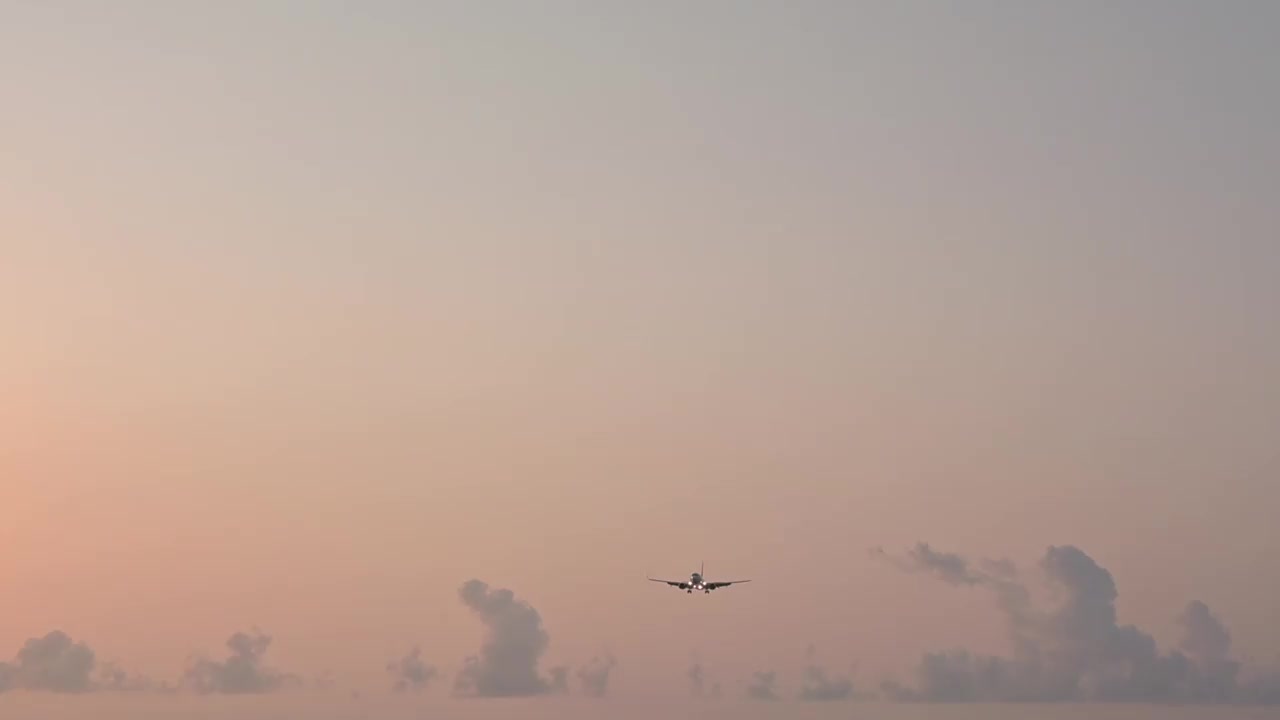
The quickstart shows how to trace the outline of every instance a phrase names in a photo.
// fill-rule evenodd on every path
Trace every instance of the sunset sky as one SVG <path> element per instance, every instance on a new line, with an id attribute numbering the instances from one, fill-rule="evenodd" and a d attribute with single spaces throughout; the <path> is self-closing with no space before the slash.
<path id="1" fill-rule="evenodd" d="M 982 588 L 953 588 L 868 552 L 877 545 L 899 560 L 915 545 L 1035 568 L 1050 546 L 1076 546 L 1115 577 L 1118 615 L 1173 649 L 1187 602 L 1202 600 L 1230 631 L 1232 656 L 1252 667 L 1280 667 L 1280 136 L 1280 2 L 997 2 L 143 2 L 111 3 L 0 1 L 0 662 L 56 629 L 131 673 L 177 684 L 194 655 L 225 659 L 230 635 L 262 629 L 270 667 L 378 699 L 392 690 L 387 666 L 415 647 L 439 673 L 423 696 L 441 703 L 487 631 L 459 593 L 474 578 L 535 607 L 551 640 L 540 669 L 616 656 L 606 700 L 619 706 L 688 696 L 687 670 L 695 660 L 737 697 L 756 671 L 777 671 L 779 693 L 794 694 L 807 656 L 869 692 L 891 677 L 909 685 L 923 652 L 1012 653 L 1000 608 Z M 751 578 L 753 583 L 692 597 L 644 578 L 684 578 L 704 560 L 710 578 Z M 0 693 L 0 715 L 40 717 L 45 697 Z M 123 720 L 129 699 L 92 696 L 75 701 Z"/>

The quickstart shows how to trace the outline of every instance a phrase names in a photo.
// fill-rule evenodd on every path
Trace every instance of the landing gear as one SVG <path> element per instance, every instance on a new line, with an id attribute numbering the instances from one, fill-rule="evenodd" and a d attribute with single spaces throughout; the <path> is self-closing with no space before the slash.
<path id="1" fill-rule="evenodd" d="M 704 590 L 704 594 L 709 594 L 710 592 L 710 590 Z"/>
<path id="2" fill-rule="evenodd" d="M 692 594 L 692 590 L 690 589 L 685 591 L 687 592 L 685 593 Z"/>

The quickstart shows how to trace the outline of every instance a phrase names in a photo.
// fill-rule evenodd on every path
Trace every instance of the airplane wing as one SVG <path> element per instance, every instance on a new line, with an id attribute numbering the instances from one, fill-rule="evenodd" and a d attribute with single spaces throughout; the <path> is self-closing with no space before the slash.
<path id="1" fill-rule="evenodd" d="M 683 581 L 674 581 L 652 578 L 648 578 L 648 580 L 656 582 L 662 582 L 674 587 L 683 587 L 686 583 Z"/>
<path id="2" fill-rule="evenodd" d="M 751 582 L 750 578 L 745 580 L 723 581 L 709 582 L 705 583 L 706 588 L 714 590 L 721 587 L 725 587 L 730 585 Z"/>

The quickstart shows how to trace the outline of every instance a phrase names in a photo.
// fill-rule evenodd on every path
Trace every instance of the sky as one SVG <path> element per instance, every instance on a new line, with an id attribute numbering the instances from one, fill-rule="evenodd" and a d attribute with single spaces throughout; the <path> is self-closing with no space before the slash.
<path id="1" fill-rule="evenodd" d="M 263 683 L 244 702 L 266 713 L 291 680 L 369 699 L 390 695 L 409 658 L 429 668 L 422 702 L 444 702 L 457 687 L 521 686 L 554 693 L 558 667 L 574 698 L 593 686 L 577 672 L 586 667 L 617 712 L 686 699 L 694 666 L 735 699 L 772 671 L 780 695 L 799 693 L 808 665 L 853 682 L 853 696 L 887 687 L 928 695 L 919 670 L 927 654 L 963 648 L 1026 668 L 1023 641 L 1048 652 L 1064 635 L 1043 625 L 1080 603 L 1102 639 L 1135 625 L 1164 652 L 1176 652 L 1194 600 L 1208 608 L 1193 627 L 1225 630 L 1242 673 L 1280 666 L 1280 535 L 1274 528 L 1280 500 L 1280 242 L 1279 5 L 1259 1 L 651 3 L 29 2 L 0 2 L 0 503 L 0 658 L 0 708 L 46 718 L 50 702 L 114 720 L 132 703 L 219 703 L 222 697 L 167 698 L 153 685 Z M 148 684 L 137 699 L 96 692 L 70 700 L 31 690 L 21 650 L 57 645 L 61 673 L 80 644 Z M 754 581 L 694 598 L 645 579 L 686 577 L 705 560 L 708 576 Z M 1010 587 L 1035 594 L 1045 613 L 1008 605 Z"/>

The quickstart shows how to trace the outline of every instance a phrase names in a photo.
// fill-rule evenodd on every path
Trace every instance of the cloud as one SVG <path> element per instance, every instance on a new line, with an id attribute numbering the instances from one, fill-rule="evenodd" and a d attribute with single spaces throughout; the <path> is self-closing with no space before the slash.
<path id="1" fill-rule="evenodd" d="M 63 632 L 55 630 L 42 637 L 29 639 L 17 653 L 12 663 L 0 663 L 0 692 L 19 689 L 23 690 L 59 693 L 84 693 L 97 689 L 92 677 L 96 662 L 95 652 L 82 642 L 75 642 Z"/>
<path id="2" fill-rule="evenodd" d="M 828 702 L 848 699 L 853 694 L 853 683 L 850 677 L 844 676 L 828 676 L 827 672 L 816 663 L 814 650 L 811 646 L 807 652 L 808 662 L 802 673 L 802 685 L 797 697 L 804 702 Z"/>
<path id="3" fill-rule="evenodd" d="M 603 657 L 593 657 L 590 662 L 578 669 L 577 676 L 585 694 L 592 697 L 602 697 L 606 694 L 611 671 L 616 665 L 616 660 L 611 654 L 607 654 Z"/>
<path id="4" fill-rule="evenodd" d="M 1075 546 L 1050 546 L 1038 564 L 1038 575 L 1058 597 L 1055 607 L 1036 608 L 1023 574 L 1009 561 L 985 561 L 978 566 L 959 555 L 938 552 L 920 542 L 903 557 L 890 556 L 877 548 L 875 552 L 906 572 L 928 573 L 955 587 L 982 587 L 992 591 L 1005 618 L 1014 649 L 1012 658 L 978 656 L 963 650 L 925 654 L 917 668 L 915 689 L 889 683 L 881 689 L 896 699 L 941 702 L 1004 701 L 1070 701 L 1211 703 L 1222 702 L 1264 702 L 1270 688 L 1264 678 L 1238 683 L 1239 664 L 1229 659 L 1230 634 L 1202 602 L 1192 601 L 1180 617 L 1185 636 L 1178 650 L 1161 654 L 1153 637 L 1135 626 L 1118 624 L 1115 603 L 1119 595 L 1112 574 Z"/>
<path id="5" fill-rule="evenodd" d="M 1203 602 L 1193 600 L 1178 618 L 1185 631 L 1185 636 L 1179 647 L 1192 657 L 1211 662 L 1228 660 L 1231 643 L 1231 635 L 1225 627 Z"/>
<path id="6" fill-rule="evenodd" d="M 144 676 L 136 674 L 130 674 L 113 662 L 105 662 L 98 665 L 98 687 L 105 691 L 120 692 L 132 692 L 136 693 L 151 692 L 166 694 L 174 692 L 175 688 L 166 683 L 158 683 Z"/>
<path id="7" fill-rule="evenodd" d="M 456 679 L 455 693 L 482 697 L 512 697 L 540 695 L 563 688 L 567 677 L 567 669 L 557 669 L 550 681 L 538 673 L 538 662 L 549 646 L 549 636 L 536 609 L 515 597 L 512 591 L 505 589 L 492 589 L 484 582 L 474 579 L 463 584 L 458 590 L 461 601 L 476 614 L 486 626 L 487 634 L 478 656 L 469 657 Z"/>
<path id="8" fill-rule="evenodd" d="M 421 649 L 415 646 L 400 660 L 391 663 L 386 667 L 393 677 L 393 691 L 398 692 L 419 692 L 427 689 L 429 684 L 438 674 L 436 668 L 424 662 L 421 658 Z"/>
<path id="9" fill-rule="evenodd" d="M 695 661 L 687 670 L 686 676 L 689 681 L 691 694 L 697 697 L 701 697 L 705 691 L 705 671 L 700 662 Z"/>
<path id="10" fill-rule="evenodd" d="M 981 584 L 984 578 L 972 571 L 967 560 L 956 554 L 936 552 L 928 543 L 921 542 L 909 550 L 905 559 L 890 555 L 880 547 L 874 548 L 872 553 L 880 556 L 901 570 L 911 573 L 918 572 L 931 573 L 948 583 L 954 585 L 972 585 Z"/>
<path id="11" fill-rule="evenodd" d="M 337 685 L 337 679 L 331 670 L 326 669 L 313 677 L 311 682 L 311 686 L 316 689 L 322 691 L 329 691 L 335 689 Z"/>
<path id="12" fill-rule="evenodd" d="M 1280 706 L 1280 671 L 1272 670 L 1258 673 L 1253 677 L 1242 682 L 1238 690 L 1238 702 L 1256 705 Z"/>
<path id="13" fill-rule="evenodd" d="M 688 681 L 691 695 L 698 697 L 708 696 L 717 699 L 721 697 L 722 693 L 721 684 L 713 679 L 708 685 L 708 677 L 706 669 L 696 658 L 685 673 Z"/>
<path id="14" fill-rule="evenodd" d="M 549 671 L 550 678 L 549 683 L 549 691 L 553 693 L 568 693 L 568 681 L 569 667 L 561 665 L 550 668 Z"/>
<path id="15" fill-rule="evenodd" d="M 767 671 L 755 672 L 751 681 L 746 688 L 747 697 L 754 700 L 767 701 L 774 701 L 778 699 L 776 692 L 776 671 Z"/>
<path id="16" fill-rule="evenodd" d="M 251 633 L 237 632 L 227 640 L 226 645 L 232 654 L 224 661 L 219 662 L 204 658 L 198 658 L 190 664 L 184 675 L 184 684 L 199 693 L 250 694 L 271 692 L 298 681 L 295 676 L 274 671 L 262 665 L 262 659 L 273 639 L 255 628 Z"/>

